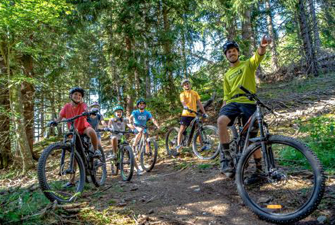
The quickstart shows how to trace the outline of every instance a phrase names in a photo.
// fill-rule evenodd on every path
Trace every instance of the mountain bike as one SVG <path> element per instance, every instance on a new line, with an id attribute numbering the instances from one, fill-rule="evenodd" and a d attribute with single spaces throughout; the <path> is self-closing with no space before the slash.
<path id="1" fill-rule="evenodd" d="M 109 131 L 110 133 L 117 134 L 121 135 L 121 139 L 118 142 L 118 150 L 115 160 L 110 157 L 112 154 L 113 150 L 107 151 L 106 152 L 107 158 L 106 156 L 106 161 L 110 161 L 111 165 L 111 172 L 114 176 L 118 175 L 120 169 L 120 175 L 123 181 L 130 181 L 133 175 L 134 169 L 134 156 L 133 151 L 126 138 L 125 139 L 125 134 L 134 133 L 131 131 L 116 131 L 110 128 L 106 128 L 98 131 Z"/>
<path id="2" fill-rule="evenodd" d="M 218 155 L 219 151 L 219 146 L 220 142 L 217 133 L 217 128 L 212 125 L 203 125 L 201 117 L 203 115 L 199 112 L 200 111 L 196 112 L 190 109 L 187 109 L 188 111 L 196 114 L 196 117 L 191 121 L 190 126 L 187 127 L 183 133 L 181 142 L 181 146 L 186 147 L 190 146 L 192 141 L 192 149 L 194 153 L 199 159 L 206 160 L 214 159 Z M 178 127 L 173 127 L 169 129 L 166 135 L 165 140 L 167 155 L 171 156 L 174 152 L 177 144 L 179 129 Z M 215 92 L 212 96 L 203 106 L 206 110 L 206 108 L 211 105 L 215 98 Z M 188 128 L 191 127 L 190 133 L 188 135 Z"/>
<path id="3" fill-rule="evenodd" d="M 150 172 L 154 167 L 157 160 L 158 152 L 158 145 L 154 137 L 149 137 L 149 133 L 148 131 L 142 135 L 140 140 L 135 147 L 134 152 L 135 156 L 139 155 L 140 157 L 140 162 L 142 167 L 145 171 Z M 144 126 L 139 126 L 141 127 L 145 129 L 147 128 Z"/>
<path id="4" fill-rule="evenodd" d="M 53 202 L 55 200 L 59 203 L 70 202 L 75 200 L 82 192 L 84 188 L 85 181 L 86 176 L 90 176 L 93 183 L 97 188 L 105 183 L 107 174 L 104 151 L 100 145 L 99 148 L 102 155 L 101 159 L 94 157 L 94 150 L 90 138 L 86 135 L 80 135 L 74 125 L 75 120 L 83 116 L 88 116 L 95 113 L 93 112 L 85 112 L 80 115 L 60 121 L 62 123 L 70 123 L 70 127 L 69 132 L 64 135 L 63 142 L 54 143 L 46 148 L 42 153 L 38 163 L 38 177 L 40 188 L 48 199 Z M 72 187 L 67 185 L 70 180 L 74 181 Z M 47 125 L 52 126 L 53 120 Z"/>
<path id="5" fill-rule="evenodd" d="M 270 108 L 263 103 L 256 95 L 251 93 L 241 85 L 239 88 L 245 92 L 245 96 L 251 100 L 256 102 L 256 111 L 249 119 L 246 124 L 242 125 L 242 116 L 238 117 L 231 128 L 232 138 L 229 152 L 236 167 L 236 178 L 237 190 L 245 205 L 262 219 L 274 223 L 289 224 L 304 218 L 313 212 L 317 207 L 320 202 L 324 192 L 325 186 L 325 179 L 322 167 L 317 157 L 307 145 L 293 138 L 280 135 L 273 135 L 269 133 L 268 125 L 263 119 L 264 115 L 263 108 L 273 112 Z M 250 138 L 250 134 L 255 128 L 259 130 L 259 136 Z M 261 158 L 254 159 L 255 153 L 261 153 Z"/>

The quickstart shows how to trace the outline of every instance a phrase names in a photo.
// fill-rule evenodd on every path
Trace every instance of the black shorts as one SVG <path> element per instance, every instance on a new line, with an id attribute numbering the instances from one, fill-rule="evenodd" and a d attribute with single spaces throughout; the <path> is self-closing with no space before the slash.
<path id="1" fill-rule="evenodd" d="M 229 126 L 233 125 L 234 121 L 236 117 L 243 113 L 243 116 L 242 121 L 244 125 L 253 114 L 256 110 L 256 106 L 255 104 L 237 103 L 233 102 L 224 106 L 220 109 L 219 116 L 225 115 L 232 121 L 227 125 Z"/>
<path id="2" fill-rule="evenodd" d="M 185 125 L 186 127 L 190 125 L 191 121 L 196 117 L 182 116 L 180 120 L 180 125 Z"/>

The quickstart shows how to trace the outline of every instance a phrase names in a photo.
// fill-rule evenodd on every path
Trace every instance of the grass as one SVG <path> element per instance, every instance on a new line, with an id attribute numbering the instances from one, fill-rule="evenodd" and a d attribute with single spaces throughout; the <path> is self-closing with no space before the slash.
<path id="1" fill-rule="evenodd" d="M 31 216 L 42 210 L 44 208 L 50 203 L 49 201 L 43 194 L 40 190 L 34 191 L 29 191 L 28 189 L 20 188 L 12 191 L 8 191 L 1 195 L 0 196 L 0 204 L 1 208 L 0 213 L 0 224 L 5 224 L 20 223 L 28 224 L 33 223 L 38 224 L 42 224 L 42 220 L 41 216 L 37 215 L 35 216 Z M 27 220 L 21 220 L 21 218 L 25 218 L 26 216 Z"/>
<path id="2" fill-rule="evenodd" d="M 321 162 L 324 167 L 325 171 L 334 174 L 335 172 L 335 115 L 329 114 L 318 116 L 306 121 L 298 120 L 294 122 L 299 126 L 299 136 L 302 136 L 301 140 L 307 144 L 315 153 Z M 289 159 L 295 159 L 295 156 L 290 154 L 289 152 L 285 152 L 285 156 Z"/>
<path id="3" fill-rule="evenodd" d="M 293 93 L 300 94 L 312 91 L 318 90 L 321 85 L 323 90 L 334 87 L 335 81 L 335 73 L 330 73 L 328 74 L 323 74 L 317 77 L 302 77 L 294 78 L 291 82 L 286 82 L 264 83 L 260 85 L 259 93 L 260 97 L 265 98 L 273 99 L 274 98 L 278 98 L 285 95 L 290 95 Z M 310 96 L 310 98 L 314 98 L 314 96 Z"/>

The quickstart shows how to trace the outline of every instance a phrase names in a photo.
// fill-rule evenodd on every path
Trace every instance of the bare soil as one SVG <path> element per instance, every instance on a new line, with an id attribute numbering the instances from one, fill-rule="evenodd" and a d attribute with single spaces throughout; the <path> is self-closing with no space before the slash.
<path id="1" fill-rule="evenodd" d="M 134 220 L 139 224 L 228 224 L 233 225 L 252 224 L 259 225 L 268 223 L 259 219 L 259 218 L 245 207 L 236 190 L 236 186 L 234 180 L 230 179 L 219 173 L 218 162 L 207 162 L 201 161 L 194 157 L 189 157 L 173 159 L 168 159 L 162 154 L 159 161 L 153 171 L 139 176 L 135 174 L 131 182 L 122 182 L 119 177 L 109 178 L 105 186 L 109 190 L 103 191 L 98 201 L 94 202 L 95 209 L 102 211 L 110 206 L 110 202 L 119 207 L 126 207 L 132 211 L 134 215 Z M 318 210 L 313 214 L 297 224 L 321 224 L 316 219 L 321 215 L 325 215 L 330 225 L 335 215 L 328 207 L 323 206 L 321 210 Z M 335 193 L 335 179 L 333 178 L 328 180 L 327 193 Z M 328 205 L 334 209 L 335 204 Z"/>

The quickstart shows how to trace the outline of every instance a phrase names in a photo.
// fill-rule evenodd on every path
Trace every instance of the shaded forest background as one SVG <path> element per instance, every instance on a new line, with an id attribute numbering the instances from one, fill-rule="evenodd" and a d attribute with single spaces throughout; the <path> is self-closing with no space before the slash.
<path id="1" fill-rule="evenodd" d="M 179 102 L 180 82 L 182 78 L 191 78 L 194 87 L 204 99 L 209 98 L 214 91 L 223 96 L 222 77 L 229 66 L 222 53 L 222 46 L 228 40 L 235 40 L 241 45 L 241 60 L 249 58 L 257 48 L 261 37 L 268 33 L 274 40 L 267 53 L 265 59 L 257 72 L 258 83 L 288 81 L 296 77 L 318 76 L 335 70 L 335 2 L 331 0 L 166 0 L 45 0 L 1 0 L 0 5 L 0 140 L 0 169 L 12 166 L 19 167 L 25 172 L 34 167 L 34 162 L 37 158 L 33 148 L 33 142 L 44 135 L 48 121 L 56 117 L 61 108 L 68 100 L 68 90 L 74 86 L 81 86 L 87 90 L 86 103 L 97 99 L 110 117 L 112 107 L 120 103 L 126 108 L 127 113 L 131 112 L 137 98 L 142 97 L 148 101 L 149 108 L 158 119 L 168 115 L 179 114 L 180 110 Z M 55 132 L 59 135 L 63 132 L 61 127 Z"/>

